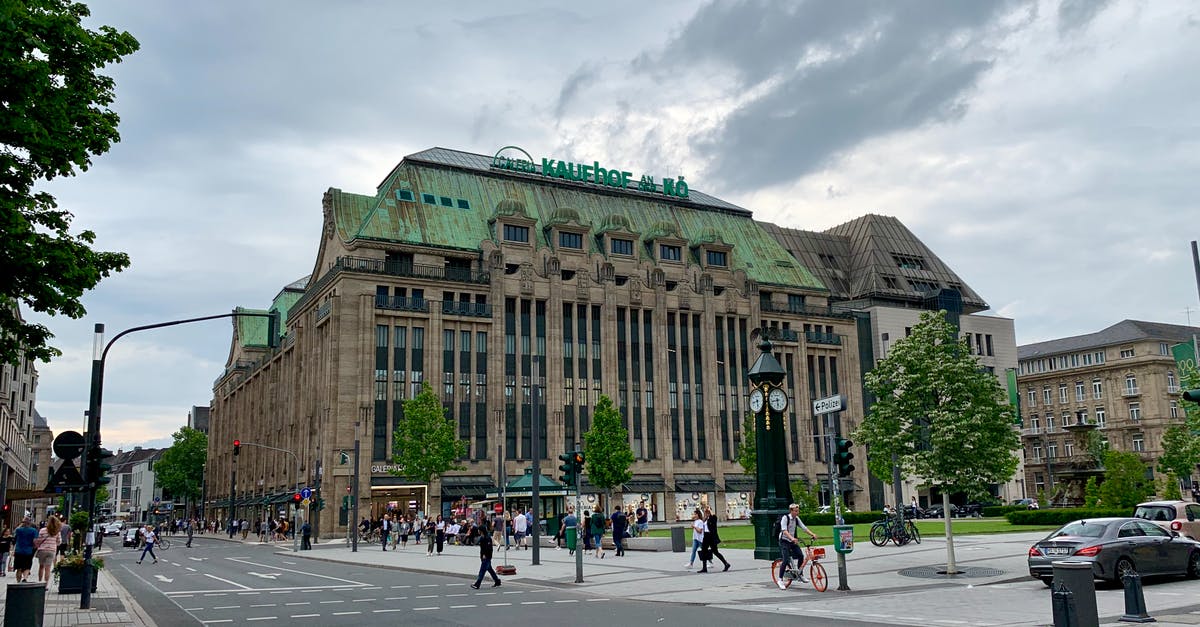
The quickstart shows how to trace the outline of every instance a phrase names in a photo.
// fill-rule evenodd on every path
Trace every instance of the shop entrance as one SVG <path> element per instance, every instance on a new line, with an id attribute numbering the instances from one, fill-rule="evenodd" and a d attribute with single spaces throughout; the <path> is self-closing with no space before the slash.
<path id="1" fill-rule="evenodd" d="M 416 516 L 420 513 L 428 512 L 428 485 L 408 485 L 406 486 L 379 486 L 371 488 L 371 496 L 367 513 L 362 514 L 370 517 L 372 521 L 378 520 L 386 513 Z"/>

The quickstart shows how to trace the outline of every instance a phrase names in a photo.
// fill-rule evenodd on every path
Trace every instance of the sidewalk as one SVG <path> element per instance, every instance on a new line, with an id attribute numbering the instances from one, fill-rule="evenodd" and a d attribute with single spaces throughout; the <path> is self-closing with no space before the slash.
<path id="1" fill-rule="evenodd" d="M 80 610 L 80 594 L 59 594 L 54 579 L 47 583 L 43 620 L 43 627 L 68 627 L 77 625 L 155 627 L 155 623 L 132 598 L 107 569 L 102 569 L 98 575 L 96 592 L 92 593 L 90 601 L 91 610 Z M 0 578 L 0 621 L 2 621 L 7 602 L 8 584 L 16 583 L 15 576 L 10 571 L 5 578 Z M 32 581 L 36 581 L 36 571 L 37 563 L 35 559 Z M 112 551 L 100 551 L 95 554 L 102 557 Z"/>

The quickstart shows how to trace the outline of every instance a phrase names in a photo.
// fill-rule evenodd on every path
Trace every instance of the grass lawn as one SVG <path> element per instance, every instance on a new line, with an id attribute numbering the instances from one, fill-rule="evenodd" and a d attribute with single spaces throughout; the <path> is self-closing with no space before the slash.
<path id="1" fill-rule="evenodd" d="M 1013 525 L 1003 518 L 994 519 L 968 519 L 954 520 L 952 529 L 955 535 L 992 534 L 1031 531 L 1048 531 L 1056 529 L 1062 525 Z M 752 525 L 722 525 L 719 530 L 723 548 L 754 549 L 754 529 Z M 944 537 L 944 520 L 937 519 L 915 521 L 921 537 Z M 809 526 L 817 534 L 820 544 L 832 544 L 832 526 Z M 852 524 L 856 541 L 869 542 L 870 523 Z M 649 537 L 670 537 L 670 529 L 650 529 Z M 690 526 L 685 531 L 685 539 L 690 543 Z"/>

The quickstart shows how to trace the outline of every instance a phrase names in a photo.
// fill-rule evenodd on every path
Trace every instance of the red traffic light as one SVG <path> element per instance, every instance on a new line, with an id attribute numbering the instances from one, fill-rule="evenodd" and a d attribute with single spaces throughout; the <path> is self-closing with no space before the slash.
<path id="1" fill-rule="evenodd" d="M 301 502 L 302 498 L 300 494 L 301 493 L 294 493 L 293 498 L 293 502 L 297 503 Z"/>
<path id="2" fill-rule="evenodd" d="M 233 442 L 233 445 L 236 449 L 236 447 L 240 447 L 240 441 L 239 439 L 235 439 Z"/>

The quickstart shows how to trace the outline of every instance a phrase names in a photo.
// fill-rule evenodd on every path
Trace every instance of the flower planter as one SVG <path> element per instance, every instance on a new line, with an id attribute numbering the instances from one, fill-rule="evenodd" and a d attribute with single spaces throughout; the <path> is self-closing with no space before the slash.
<path id="1" fill-rule="evenodd" d="M 79 594 L 83 592 L 84 578 L 84 573 L 82 568 L 66 568 L 60 567 L 59 572 L 59 581 L 58 594 Z M 96 592 L 97 588 L 98 569 L 92 569 L 91 592 Z"/>

